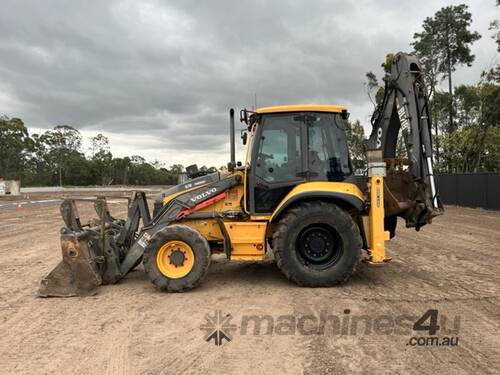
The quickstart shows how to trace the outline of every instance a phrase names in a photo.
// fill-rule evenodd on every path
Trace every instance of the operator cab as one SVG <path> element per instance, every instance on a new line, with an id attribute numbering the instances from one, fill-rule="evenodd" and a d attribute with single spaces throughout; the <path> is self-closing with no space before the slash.
<path id="1" fill-rule="evenodd" d="M 343 181 L 352 174 L 352 170 L 345 131 L 348 114 L 346 109 L 341 106 L 298 105 L 261 108 L 252 113 L 247 119 L 249 130 L 253 133 L 250 158 L 252 162 L 250 166 L 248 192 L 250 212 L 256 214 L 271 214 L 277 206 L 290 190 L 297 185 L 309 181 L 330 181 L 339 182 Z"/>

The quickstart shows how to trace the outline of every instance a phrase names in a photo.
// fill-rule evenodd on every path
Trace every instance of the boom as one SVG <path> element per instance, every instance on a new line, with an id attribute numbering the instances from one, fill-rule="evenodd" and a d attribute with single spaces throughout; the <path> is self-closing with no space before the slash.
<path id="1" fill-rule="evenodd" d="M 390 73 L 385 82 L 385 91 L 383 100 L 376 109 L 372 117 L 372 132 L 365 145 L 368 151 L 381 150 L 383 159 L 387 162 L 388 168 L 384 192 L 386 223 L 395 227 L 395 217 L 400 216 L 405 218 L 407 227 L 415 227 L 417 230 L 442 212 L 442 206 L 438 193 L 433 168 L 430 106 L 422 68 L 417 56 L 400 52 L 394 56 Z M 407 160 L 403 162 L 395 157 L 400 133 L 406 149 Z"/>

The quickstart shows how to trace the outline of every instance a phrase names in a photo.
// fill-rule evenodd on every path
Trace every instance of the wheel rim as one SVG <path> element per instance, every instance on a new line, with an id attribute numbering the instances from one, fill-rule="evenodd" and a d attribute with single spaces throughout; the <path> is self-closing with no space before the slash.
<path id="1" fill-rule="evenodd" d="M 172 279 L 176 279 L 184 277 L 193 269 L 195 259 L 193 250 L 188 244 L 182 241 L 169 241 L 162 246 L 157 252 L 156 261 L 157 266 L 160 272 L 165 276 Z"/>
<path id="2" fill-rule="evenodd" d="M 303 229 L 297 238 L 297 248 L 299 257 L 305 265 L 318 269 L 324 269 L 330 267 L 339 261 L 343 252 L 343 248 L 341 238 L 335 230 L 329 226 L 320 224 L 314 224 Z"/>

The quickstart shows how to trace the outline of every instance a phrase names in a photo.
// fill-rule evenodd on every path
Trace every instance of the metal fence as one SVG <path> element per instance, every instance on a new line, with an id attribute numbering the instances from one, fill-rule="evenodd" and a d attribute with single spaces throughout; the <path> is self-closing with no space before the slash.
<path id="1" fill-rule="evenodd" d="M 443 174 L 438 175 L 438 184 L 440 196 L 443 203 L 446 204 L 470 207 L 480 207 L 488 209 L 500 209 L 500 173 L 491 172 L 491 173 L 487 172 L 483 173 Z"/>

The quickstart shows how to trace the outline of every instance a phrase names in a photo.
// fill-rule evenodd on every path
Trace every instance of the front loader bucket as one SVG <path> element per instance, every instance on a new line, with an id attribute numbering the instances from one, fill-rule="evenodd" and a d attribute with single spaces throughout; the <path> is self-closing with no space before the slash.
<path id="1" fill-rule="evenodd" d="M 42 297 L 63 297 L 95 295 L 99 286 L 103 284 L 113 284 L 117 282 L 138 265 L 143 254 L 134 252 L 134 259 L 128 259 L 127 255 L 139 230 L 140 219 L 144 224 L 151 222 L 145 194 L 141 192 L 133 192 L 132 196 L 128 201 L 129 212 L 126 220 L 116 219 L 110 214 L 105 197 L 99 197 L 95 199 L 81 198 L 66 199 L 61 203 L 60 212 L 65 225 L 61 230 L 62 261 L 46 276 L 41 281 L 38 294 Z M 90 220 L 87 225 L 81 223 L 76 204 L 77 201 L 93 202 L 98 219 Z"/>
<path id="2" fill-rule="evenodd" d="M 79 233 L 65 233 L 61 234 L 62 260 L 46 277 L 41 280 L 39 291 L 39 296 L 44 297 L 59 297 L 82 296 L 95 295 L 97 292 L 97 287 L 102 284 L 102 279 L 100 275 L 99 268 L 90 252 L 86 231 Z"/>

